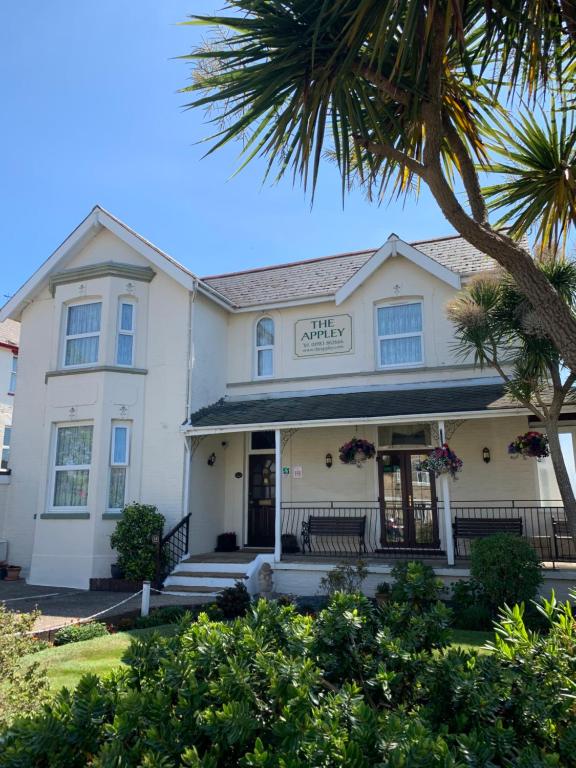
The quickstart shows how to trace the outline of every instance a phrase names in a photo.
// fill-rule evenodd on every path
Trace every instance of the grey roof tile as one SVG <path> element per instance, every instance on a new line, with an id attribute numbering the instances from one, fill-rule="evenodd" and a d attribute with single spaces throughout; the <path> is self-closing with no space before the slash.
<path id="1" fill-rule="evenodd" d="M 295 299 L 309 299 L 333 294 L 347 282 L 369 259 L 377 251 L 371 250 L 362 251 L 221 275 L 207 277 L 202 280 L 238 307 L 249 307 Z M 465 241 L 462 237 L 455 236 L 411 243 L 417 248 L 446 267 L 460 274 L 469 274 L 493 268 L 494 262 Z"/>
<path id="2" fill-rule="evenodd" d="M 316 421 L 423 415 L 435 413 L 451 413 L 506 409 L 518 406 L 505 395 L 503 384 L 487 384 L 444 387 L 374 391 L 232 401 L 222 400 L 192 414 L 189 423 L 192 427 L 204 427 L 253 424 L 279 424 L 287 422 Z"/>
<path id="3" fill-rule="evenodd" d="M 9 319 L 8 319 L 0 323 L 0 343 L 18 347 L 19 344 L 20 332 L 20 323 Z"/>

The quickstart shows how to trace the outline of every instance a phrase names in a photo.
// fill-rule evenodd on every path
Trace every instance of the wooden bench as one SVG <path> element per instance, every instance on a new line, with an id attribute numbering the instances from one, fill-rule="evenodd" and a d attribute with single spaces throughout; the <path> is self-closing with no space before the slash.
<path id="1" fill-rule="evenodd" d="M 555 559 L 559 560 L 567 556 L 571 559 L 573 558 L 575 551 L 573 538 L 570 532 L 566 521 L 553 519 L 552 522 L 554 542 Z M 559 541 L 561 543 L 561 547 L 559 550 Z"/>
<path id="2" fill-rule="evenodd" d="M 459 557 L 458 544 L 458 539 L 472 539 L 485 538 L 495 534 L 504 533 L 519 536 L 523 536 L 523 522 L 521 518 L 475 518 L 455 517 L 453 525 L 453 534 L 455 545 L 455 554 Z"/>
<path id="3" fill-rule="evenodd" d="M 303 551 L 305 554 L 307 546 L 309 552 L 312 552 L 311 543 L 311 536 L 336 537 L 352 537 L 358 540 L 359 551 L 366 552 L 365 539 L 366 516 L 338 517 L 318 517 L 310 516 L 308 521 L 303 521 L 302 526 L 302 533 Z"/>

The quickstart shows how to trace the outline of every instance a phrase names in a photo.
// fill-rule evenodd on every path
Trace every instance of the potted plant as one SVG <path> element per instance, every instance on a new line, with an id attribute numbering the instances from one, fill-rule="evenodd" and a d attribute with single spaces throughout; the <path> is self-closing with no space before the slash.
<path id="1" fill-rule="evenodd" d="M 375 458 L 376 450 L 374 444 L 362 438 L 358 438 L 354 437 L 349 441 L 341 446 L 339 450 L 339 457 L 341 462 L 345 464 L 356 464 L 359 468 L 369 459 Z"/>
<path id="2" fill-rule="evenodd" d="M 162 532 L 165 520 L 164 516 L 158 512 L 155 506 L 136 503 L 132 503 L 124 508 L 123 515 L 118 522 L 110 540 L 111 547 L 117 550 L 118 558 L 117 565 L 121 570 L 125 578 L 133 581 L 152 580 L 156 577 L 158 561 L 158 546 L 155 540 Z"/>
<path id="3" fill-rule="evenodd" d="M 112 579 L 124 579 L 124 572 L 121 566 L 117 562 L 110 565 L 111 571 L 111 575 Z"/>
<path id="4" fill-rule="evenodd" d="M 378 605 L 383 605 L 390 600 L 391 590 L 391 585 L 387 582 L 381 582 L 376 586 L 375 597 L 376 601 Z"/>
<path id="5" fill-rule="evenodd" d="M 281 535 L 281 548 L 283 554 L 294 554 L 300 552 L 300 549 L 296 535 L 287 533 Z"/>
<path id="6" fill-rule="evenodd" d="M 457 473 L 462 471 L 463 463 L 445 442 L 443 445 L 433 449 L 426 459 L 420 462 L 417 466 L 417 470 L 433 473 L 436 478 L 444 474 L 450 474 L 454 480 L 457 476 Z"/>
<path id="7" fill-rule="evenodd" d="M 6 569 L 6 574 L 5 581 L 14 581 L 19 580 L 20 576 L 21 568 L 20 566 L 12 565 L 8 565 Z"/>
<path id="8" fill-rule="evenodd" d="M 236 542 L 236 532 L 226 532 L 217 536 L 217 546 L 215 550 L 217 552 L 228 552 L 237 551 L 239 548 Z"/>
<path id="9" fill-rule="evenodd" d="M 536 431 L 529 431 L 524 434 L 518 436 L 508 445 L 508 452 L 511 458 L 517 459 L 520 455 L 524 458 L 535 458 L 540 461 L 550 455 L 548 437 L 546 435 Z"/>

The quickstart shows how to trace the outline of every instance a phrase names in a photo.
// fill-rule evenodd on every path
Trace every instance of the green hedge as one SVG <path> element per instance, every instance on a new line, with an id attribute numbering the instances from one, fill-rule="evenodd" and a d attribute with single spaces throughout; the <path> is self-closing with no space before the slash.
<path id="1" fill-rule="evenodd" d="M 78 624 L 65 627 L 57 631 L 54 636 L 54 645 L 59 646 L 71 643 L 83 641 L 106 635 L 109 631 L 105 623 L 99 622 L 90 622 L 83 624 Z"/>

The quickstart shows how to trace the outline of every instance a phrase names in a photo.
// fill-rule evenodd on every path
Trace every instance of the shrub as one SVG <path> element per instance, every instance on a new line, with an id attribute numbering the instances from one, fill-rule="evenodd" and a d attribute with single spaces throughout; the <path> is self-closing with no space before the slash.
<path id="1" fill-rule="evenodd" d="M 181 606 L 165 606 L 152 610 L 148 616 L 140 616 L 135 619 L 134 626 L 139 629 L 144 628 L 150 628 L 173 623 L 179 623 L 187 613 L 191 613 L 187 609 Z M 192 614 L 190 614 L 190 619 L 192 618 Z"/>
<path id="2" fill-rule="evenodd" d="M 362 595 L 337 594 L 316 620 L 271 601 L 259 601 L 245 617 L 232 622 L 211 622 L 205 614 L 173 637 L 162 638 L 154 633 L 133 643 L 123 659 L 129 665 L 104 680 L 86 675 L 73 693 L 62 691 L 38 716 L 20 720 L 0 738 L 0 768 L 24 768 L 104 766 L 188 766 L 192 768 L 263 768 L 315 766 L 463 768 L 469 766 L 520 768 L 548 768 L 575 765 L 574 681 L 576 677 L 576 624 L 569 605 L 545 603 L 541 609 L 550 631 L 543 636 L 527 631 L 520 608 L 503 611 L 492 655 L 457 650 L 441 651 L 445 638 L 424 645 L 415 631 L 405 637 L 405 620 L 410 611 L 409 602 L 392 604 L 387 616 Z M 416 621 L 434 621 L 437 604 L 412 615 Z"/>
<path id="3" fill-rule="evenodd" d="M 158 512 L 155 506 L 134 503 L 124 508 L 122 517 L 118 522 L 110 540 L 110 545 L 118 552 L 118 564 L 127 579 L 136 580 L 154 580 L 156 573 L 157 545 L 152 541 L 154 535 L 162 535 L 165 519 L 163 515 Z"/>
<path id="4" fill-rule="evenodd" d="M 250 607 L 251 599 L 247 589 L 243 582 L 237 581 L 235 586 L 224 589 L 216 598 L 216 606 L 226 620 L 244 616 Z"/>
<path id="5" fill-rule="evenodd" d="M 14 613 L 7 610 L 4 604 L 0 602 L 0 728 L 4 727 L 19 715 L 35 713 L 44 699 L 47 686 L 45 674 L 37 662 L 22 663 L 23 656 L 39 651 L 39 643 L 33 635 L 25 634 L 31 631 L 39 613 Z"/>
<path id="6" fill-rule="evenodd" d="M 54 636 L 54 645 L 59 646 L 71 643 L 83 641 L 103 636 L 109 633 L 107 626 L 101 622 L 90 622 L 88 623 L 72 625 L 64 627 L 56 632 Z"/>
<path id="7" fill-rule="evenodd" d="M 353 594 L 361 592 L 362 585 L 368 574 L 367 566 L 360 559 L 357 563 L 353 564 L 344 563 L 337 566 L 326 574 L 320 581 L 320 591 L 330 596 L 340 592 L 349 594 Z"/>
<path id="8" fill-rule="evenodd" d="M 522 538 L 505 534 L 498 534 L 472 542 L 470 575 L 479 587 L 493 615 L 504 605 L 512 606 L 517 603 L 526 603 L 535 598 L 543 579 L 538 556 L 529 544 Z"/>
<path id="9" fill-rule="evenodd" d="M 453 584 L 450 602 L 454 617 L 453 625 L 457 628 L 467 630 L 484 630 L 492 628 L 493 620 L 492 613 L 479 584 L 472 580 L 462 580 Z"/>
<path id="10" fill-rule="evenodd" d="M 391 590 L 391 597 L 394 602 L 407 603 L 416 610 L 426 609 L 436 603 L 444 592 L 443 582 L 436 577 L 433 568 L 419 561 L 397 563 L 390 573 L 394 579 Z"/>

